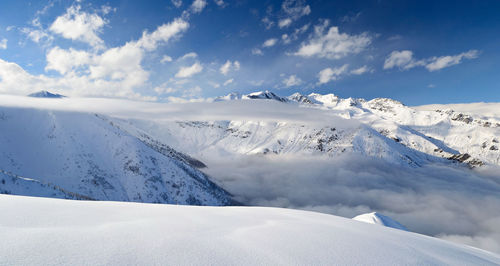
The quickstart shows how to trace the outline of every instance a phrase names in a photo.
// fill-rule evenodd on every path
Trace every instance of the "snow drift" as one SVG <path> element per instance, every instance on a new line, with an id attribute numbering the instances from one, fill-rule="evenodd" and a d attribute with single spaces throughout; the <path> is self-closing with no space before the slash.
<path id="1" fill-rule="evenodd" d="M 0 223 L 0 256 L 2 264 L 11 265 L 165 265 L 330 265 L 334 264 L 353 265 L 427 265 L 431 264 L 466 265 L 496 265 L 500 263 L 500 256 L 485 251 L 421 235 L 355 221 L 335 216 L 311 212 L 272 208 L 242 207 L 203 207 L 132 203 L 79 201 L 0 195 L 0 208 L 2 212 Z"/>

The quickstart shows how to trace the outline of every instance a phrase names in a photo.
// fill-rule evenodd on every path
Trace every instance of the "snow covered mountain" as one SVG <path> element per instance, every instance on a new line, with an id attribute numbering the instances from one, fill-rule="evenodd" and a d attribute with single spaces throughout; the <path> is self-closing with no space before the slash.
<path id="1" fill-rule="evenodd" d="M 478 249 L 404 231 L 359 222 L 331 215 L 278 208 L 232 207 L 221 208 L 111 202 L 76 201 L 0 195 L 0 207 L 2 214 L 0 221 L 0 251 L 1 263 L 8 265 L 152 265 L 163 264 L 186 265 L 360 265 L 500 265 L 500 256 Z"/>
<path id="2" fill-rule="evenodd" d="M 288 97 L 282 97 L 266 90 L 246 95 L 232 94 L 216 98 L 215 102 L 226 101 L 236 101 L 240 104 L 253 105 L 247 100 L 260 100 L 275 101 L 279 104 L 298 104 L 301 108 L 318 109 L 325 111 L 333 118 L 344 118 L 343 122 L 313 121 L 304 123 L 247 119 L 207 120 L 178 120 L 152 124 L 148 122 L 140 121 L 129 122 L 135 126 L 168 142 L 185 152 L 198 156 L 209 153 L 248 154 L 319 154 L 334 157 L 344 153 L 351 153 L 378 158 L 393 163 L 417 167 L 429 163 L 466 163 L 470 168 L 486 164 L 500 165 L 499 137 L 500 133 L 500 117 L 480 117 L 468 114 L 458 113 L 451 110 L 421 111 L 408 107 L 394 100 L 379 98 L 368 101 L 350 98 L 342 99 L 332 94 L 324 95 L 317 94 L 303 95 L 296 93 Z M 343 126 L 353 121 L 358 125 Z M 310 122 L 319 122 L 314 125 Z"/>
<path id="3" fill-rule="evenodd" d="M 196 168 L 205 167 L 201 162 L 175 150 L 163 143 L 150 137 L 144 133 L 137 137 L 131 135 L 116 125 L 107 116 L 95 114 L 46 110 L 42 109 L 12 108 L 0 107 L 0 114 L 0 172 L 0 193 L 65 198 L 188 204 L 195 205 L 227 205 L 232 203 L 230 195 L 214 183 L 204 174 Z"/>

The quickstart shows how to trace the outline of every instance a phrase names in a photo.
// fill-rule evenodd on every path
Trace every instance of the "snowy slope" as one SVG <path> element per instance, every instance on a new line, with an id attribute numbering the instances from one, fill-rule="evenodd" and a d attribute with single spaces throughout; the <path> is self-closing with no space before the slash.
<path id="1" fill-rule="evenodd" d="M 134 137 L 112 123 L 106 116 L 88 113 L 55 111 L 41 109 L 13 108 L 0 107 L 0 169 L 3 173 L 0 191 L 4 193 L 39 196 L 50 196 L 66 198 L 86 198 L 98 200 L 110 200 L 208 205 L 226 205 L 231 203 L 230 195 L 211 181 L 206 175 L 195 168 L 202 167 L 202 163 L 172 149 L 168 146 L 144 134 L 139 137 Z"/>
<path id="2" fill-rule="evenodd" d="M 405 226 L 404 226 L 398 222 L 389 217 L 376 212 L 371 212 L 373 213 L 367 213 L 359 215 L 351 219 L 358 221 L 384 226 L 393 228 L 401 230 L 408 231 Z"/>
<path id="3" fill-rule="evenodd" d="M 109 202 L 75 201 L 0 195 L 0 207 L 3 216 L 0 222 L 0 264 L 11 265 L 222 265 L 431 265 L 499 265 L 500 259 L 498 255 L 477 249 L 421 235 L 355 221 L 339 217 L 311 212 L 272 208 L 240 207 L 202 207 Z"/>

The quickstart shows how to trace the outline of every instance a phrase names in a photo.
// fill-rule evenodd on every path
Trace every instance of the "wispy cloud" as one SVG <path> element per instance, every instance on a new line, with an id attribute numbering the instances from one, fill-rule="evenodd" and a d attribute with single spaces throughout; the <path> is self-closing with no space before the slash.
<path id="1" fill-rule="evenodd" d="M 177 73 L 176 72 L 175 77 L 180 78 L 187 78 L 199 73 L 203 70 L 203 66 L 198 62 L 197 62 L 192 65 L 187 67 L 181 67 Z"/>
<path id="2" fill-rule="evenodd" d="M 223 75 L 227 75 L 231 70 L 237 71 L 240 69 L 240 65 L 239 61 L 236 61 L 232 62 L 229 60 L 227 60 L 226 63 L 221 66 L 219 70 Z"/>
<path id="3" fill-rule="evenodd" d="M 356 69 L 351 70 L 350 73 L 354 75 L 361 75 L 365 73 L 372 72 L 374 72 L 372 71 L 374 70 L 369 67 L 365 65 Z"/>
<path id="4" fill-rule="evenodd" d="M 311 9 L 309 5 L 306 5 L 304 0 L 284 0 L 281 7 L 283 12 L 285 16 L 279 20 L 278 24 L 279 28 L 285 28 L 289 26 L 295 21 L 302 17 L 310 14 L 311 13 Z"/>
<path id="5" fill-rule="evenodd" d="M 277 43 L 278 39 L 274 38 L 273 38 L 266 40 L 262 45 L 262 47 L 269 48 L 267 47 L 271 47 L 273 46 Z"/>
<path id="6" fill-rule="evenodd" d="M 467 52 L 461 53 L 457 55 L 448 56 L 432 57 L 418 60 L 413 57 L 413 52 L 408 50 L 401 51 L 393 51 L 385 60 L 383 69 L 399 68 L 401 70 L 407 70 L 419 66 L 423 66 L 429 71 L 434 71 L 438 70 L 455 65 L 460 64 L 463 59 L 476 59 L 479 55 L 479 51 L 475 50 L 471 50 Z"/>
<path id="7" fill-rule="evenodd" d="M 285 86 L 286 87 L 290 87 L 297 86 L 301 84 L 302 84 L 302 80 L 295 75 L 290 75 L 290 76 L 286 78 L 282 81 Z"/>

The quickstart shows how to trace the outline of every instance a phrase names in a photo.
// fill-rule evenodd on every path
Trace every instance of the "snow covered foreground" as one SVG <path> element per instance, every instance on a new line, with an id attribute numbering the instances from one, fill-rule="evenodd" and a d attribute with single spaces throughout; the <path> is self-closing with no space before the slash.
<path id="1" fill-rule="evenodd" d="M 6 195 L 0 195 L 0 208 L 2 215 L 0 222 L 0 265 L 92 265 L 108 264 L 119 265 L 168 265 L 194 264 L 201 265 L 240 264 L 295 265 L 345 264 L 418 265 L 440 264 L 459 265 L 491 265 L 500 264 L 500 256 L 484 251 L 417 234 L 364 223 L 326 214 L 286 209 L 253 207 L 207 207 L 111 202 L 78 201 Z"/>

